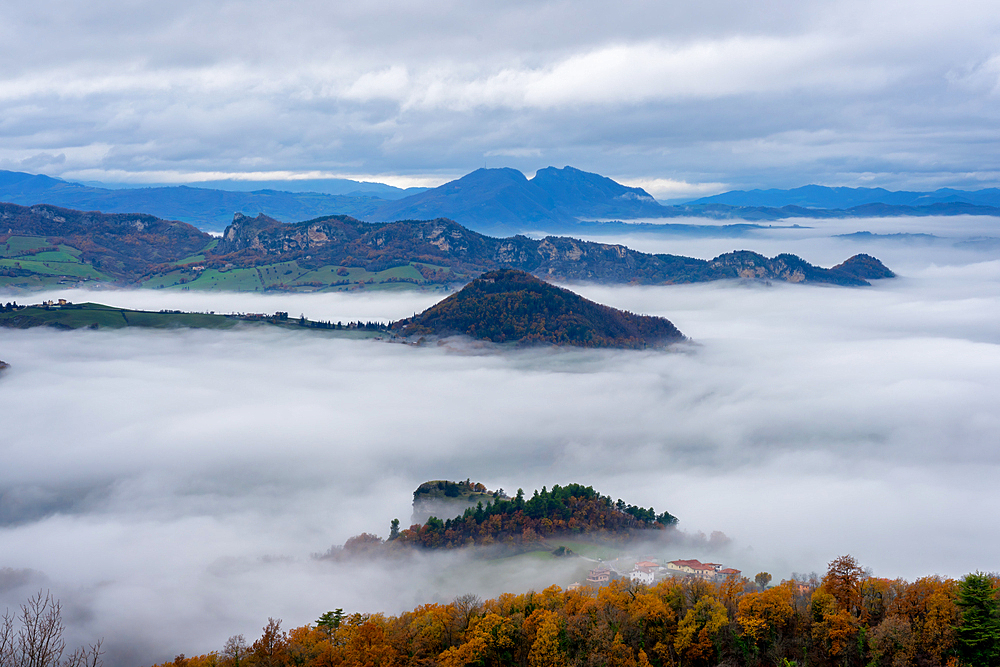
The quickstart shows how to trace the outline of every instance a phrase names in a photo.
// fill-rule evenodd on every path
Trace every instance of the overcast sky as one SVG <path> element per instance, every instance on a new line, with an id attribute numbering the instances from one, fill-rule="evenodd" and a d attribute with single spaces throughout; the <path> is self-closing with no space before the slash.
<path id="1" fill-rule="evenodd" d="M 128 0 L 3 2 L 0 39 L 0 168 L 103 181 L 182 181 L 245 175 L 272 178 L 345 176 L 405 185 L 434 185 L 482 166 L 513 166 L 531 175 L 539 167 L 567 164 L 646 187 L 660 198 L 750 187 L 790 187 L 810 183 L 916 189 L 950 186 L 973 188 L 1000 185 L 1000 13 L 986 0 L 772 1 L 764 4 L 722 0 L 695 2 L 552 0 L 496 3 L 473 0 L 345 2 L 254 0 L 220 2 Z"/>

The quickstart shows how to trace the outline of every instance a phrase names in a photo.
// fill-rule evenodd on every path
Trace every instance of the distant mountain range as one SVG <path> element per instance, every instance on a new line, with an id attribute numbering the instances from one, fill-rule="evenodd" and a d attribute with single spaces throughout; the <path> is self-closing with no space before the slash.
<path id="1" fill-rule="evenodd" d="M 892 192 L 878 188 L 834 188 L 812 185 L 790 190 L 735 191 L 671 206 L 662 205 L 641 188 L 624 186 L 607 177 L 568 167 L 547 167 L 529 179 L 513 168 L 481 169 L 433 189 L 407 192 L 381 184 L 326 180 L 315 182 L 318 188 L 349 191 L 342 194 L 267 189 L 236 191 L 250 186 L 227 181 L 217 183 L 231 189 L 179 186 L 109 189 L 17 172 L 0 172 L 0 200 L 26 206 L 43 203 L 68 208 L 109 213 L 148 213 L 164 219 L 179 220 L 209 231 L 222 231 L 236 212 L 253 217 L 260 213 L 287 222 L 343 214 L 369 222 L 447 218 L 482 233 L 503 237 L 525 232 L 577 233 L 584 227 L 594 232 L 595 221 L 649 221 L 643 231 L 687 232 L 692 225 L 663 224 L 667 219 L 704 218 L 719 220 L 772 221 L 799 218 L 815 219 L 890 216 L 967 215 L 1000 215 L 1000 189 L 969 191 L 943 189 L 932 192 Z M 610 222 L 599 229 L 611 232 Z"/>
<path id="2" fill-rule="evenodd" d="M 945 188 L 931 192 L 891 191 L 880 188 L 827 187 L 816 185 L 807 186 L 786 190 L 777 189 L 742 191 L 733 191 L 689 201 L 686 205 L 720 204 L 737 207 L 777 207 L 794 206 L 815 209 L 846 209 L 873 204 L 904 207 L 923 207 L 932 205 L 961 203 L 989 207 L 1000 207 L 1000 189 L 994 188 L 972 191 L 967 191 Z"/>
<path id="3" fill-rule="evenodd" d="M 860 286 L 893 274 L 876 260 L 861 254 L 830 270 L 814 266 L 792 254 L 770 258 L 748 251 L 729 252 L 710 261 L 674 255 L 641 253 L 621 245 L 597 243 L 557 236 L 534 239 L 519 235 L 503 239 L 482 235 L 448 219 L 368 223 L 346 216 L 329 216 L 289 225 L 260 214 L 254 219 L 238 213 L 220 240 L 183 222 L 163 220 L 146 214 L 108 214 L 76 211 L 45 205 L 27 207 L 0 203 L 0 287 L 28 288 L 89 282 L 156 288 L 252 291 L 301 291 L 411 288 L 417 286 L 464 284 L 485 272 L 504 268 L 519 269 L 550 280 L 618 284 L 670 284 L 741 278 Z"/>
<path id="4" fill-rule="evenodd" d="M 267 190 L 244 192 L 177 186 L 111 189 L 89 186 L 38 175 L 0 171 L 0 201 L 27 206 L 46 204 L 72 209 L 108 213 L 146 213 L 164 219 L 186 222 L 206 231 L 222 231 L 236 212 L 252 215 L 263 213 L 290 221 L 306 219 L 336 213 L 364 216 L 388 201 L 368 193 L 338 195 Z"/>
<path id="5" fill-rule="evenodd" d="M 518 170 L 506 168 L 496 169 L 479 169 L 461 178 L 433 189 L 383 205 L 366 219 L 390 220 L 448 218 L 478 231 L 497 234 L 511 234 L 538 229 L 571 229 L 581 220 L 655 218 L 664 216 L 665 208 L 641 188 L 627 187 L 605 177 L 568 167 L 561 169 L 550 167 L 539 171 L 529 180 Z"/>

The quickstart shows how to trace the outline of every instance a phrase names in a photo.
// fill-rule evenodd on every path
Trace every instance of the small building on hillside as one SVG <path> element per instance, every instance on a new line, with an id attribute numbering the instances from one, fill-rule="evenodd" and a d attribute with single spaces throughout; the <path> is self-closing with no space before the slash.
<path id="1" fill-rule="evenodd" d="M 600 586 L 610 582 L 611 576 L 611 570 L 607 567 L 602 565 L 590 570 L 587 580 L 586 580 L 588 584 Z"/>
<path id="2" fill-rule="evenodd" d="M 652 585 L 656 578 L 656 576 L 662 569 L 660 565 L 652 561 L 644 560 L 636 562 L 634 568 L 629 574 L 630 581 L 634 583 L 642 583 L 648 585 Z"/>
<path id="3" fill-rule="evenodd" d="M 652 585 L 655 579 L 655 575 L 653 571 L 636 568 L 629 573 L 629 578 L 632 583 L 639 583 L 647 585 Z"/>
<path id="4" fill-rule="evenodd" d="M 739 576 L 741 571 L 731 568 L 725 568 L 722 564 L 716 563 L 703 563 L 695 559 L 688 560 L 679 560 L 671 561 L 666 565 L 666 569 L 672 576 L 693 576 L 708 580 L 715 580 L 724 579 L 731 576 Z"/>
<path id="5" fill-rule="evenodd" d="M 667 563 L 666 568 L 673 573 L 688 574 L 695 574 L 694 566 L 696 565 L 700 566 L 702 564 L 697 560 L 675 560 Z"/>

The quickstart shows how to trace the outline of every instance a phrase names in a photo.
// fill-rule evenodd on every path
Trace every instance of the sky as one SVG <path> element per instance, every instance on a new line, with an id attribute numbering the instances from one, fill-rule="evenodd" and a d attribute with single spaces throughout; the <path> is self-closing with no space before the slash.
<path id="1" fill-rule="evenodd" d="M 876 255 L 899 275 L 866 288 L 732 282 L 660 287 L 573 286 L 588 298 L 631 311 L 668 317 L 691 341 L 664 351 L 532 350 L 498 353 L 458 346 L 418 347 L 261 328 L 227 331 L 0 331 L 0 357 L 12 365 L 0 379 L 0 606 L 13 606 L 41 588 L 63 601 L 73 643 L 105 637 L 107 667 L 143 665 L 218 649 L 234 633 L 256 638 L 269 616 L 283 619 L 286 628 L 312 622 L 329 609 L 392 613 L 470 593 L 485 597 L 579 580 L 580 561 L 532 566 L 437 555 L 396 562 L 339 563 L 313 558 L 361 531 L 387 536 L 391 519 L 409 520 L 412 491 L 425 479 L 469 479 L 509 491 L 580 482 L 614 498 L 677 515 L 681 536 L 635 553 L 661 559 L 702 558 L 754 573 L 768 570 L 777 582 L 793 573 L 822 572 L 833 558 L 850 553 L 878 576 L 907 578 L 1000 570 L 1000 527 L 984 518 L 1000 514 L 1000 410 L 1000 262 L 995 244 L 966 241 L 995 234 L 998 218 L 971 217 L 811 221 L 809 228 L 765 230 L 744 239 L 666 239 L 662 235 L 630 236 L 630 245 L 705 257 L 736 249 L 796 253 L 826 267 L 860 251 Z M 417 312 L 441 297 L 432 293 L 269 295 L 145 291 L 85 292 L 71 290 L 33 296 L 105 301 L 136 308 L 301 313 L 320 320 L 395 319 Z M 835 235 L 866 229 L 887 235 L 858 240 Z M 893 235 L 933 232 L 934 238 Z"/>
<path id="2" fill-rule="evenodd" d="M 179 183 L 222 178 L 271 179 L 346 177 L 405 186 L 434 186 L 480 167 L 514 167 L 530 175 L 541 167 L 571 165 L 645 188 L 659 198 L 688 197 L 756 187 L 794 187 L 811 183 L 921 190 L 947 186 L 971 189 L 1000 186 L 1000 12 L 987 0 L 831 0 L 748 2 L 573 1 L 394 0 L 366 3 L 254 0 L 212 2 L 131 0 L 5 2 L 0 38 L 0 168 L 90 181 Z"/>

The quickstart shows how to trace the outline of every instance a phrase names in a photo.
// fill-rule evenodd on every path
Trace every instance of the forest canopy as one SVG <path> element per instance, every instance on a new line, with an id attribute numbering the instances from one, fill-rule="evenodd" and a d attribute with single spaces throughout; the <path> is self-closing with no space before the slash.
<path id="1" fill-rule="evenodd" d="M 179 657 L 156 667 L 353 667 L 362 665 L 463 667 L 467 665 L 540 667 L 545 666 L 683 667 L 793 665 L 821 667 L 888 667 L 944 665 L 986 667 L 998 664 L 997 601 L 1000 579 L 995 575 L 971 574 L 959 581 L 933 576 L 911 581 L 873 577 L 851 555 L 833 559 L 824 577 L 792 578 L 771 587 L 738 576 L 715 582 L 693 577 L 665 579 L 653 586 L 616 582 L 604 587 L 563 590 L 555 585 L 540 592 L 505 594 L 485 602 L 469 594 L 446 604 L 426 604 L 397 616 L 337 611 L 325 612 L 316 623 L 283 632 L 278 621 L 270 618 L 261 638 L 249 646 L 241 635 L 230 639 L 222 651 L 191 658 Z"/>

